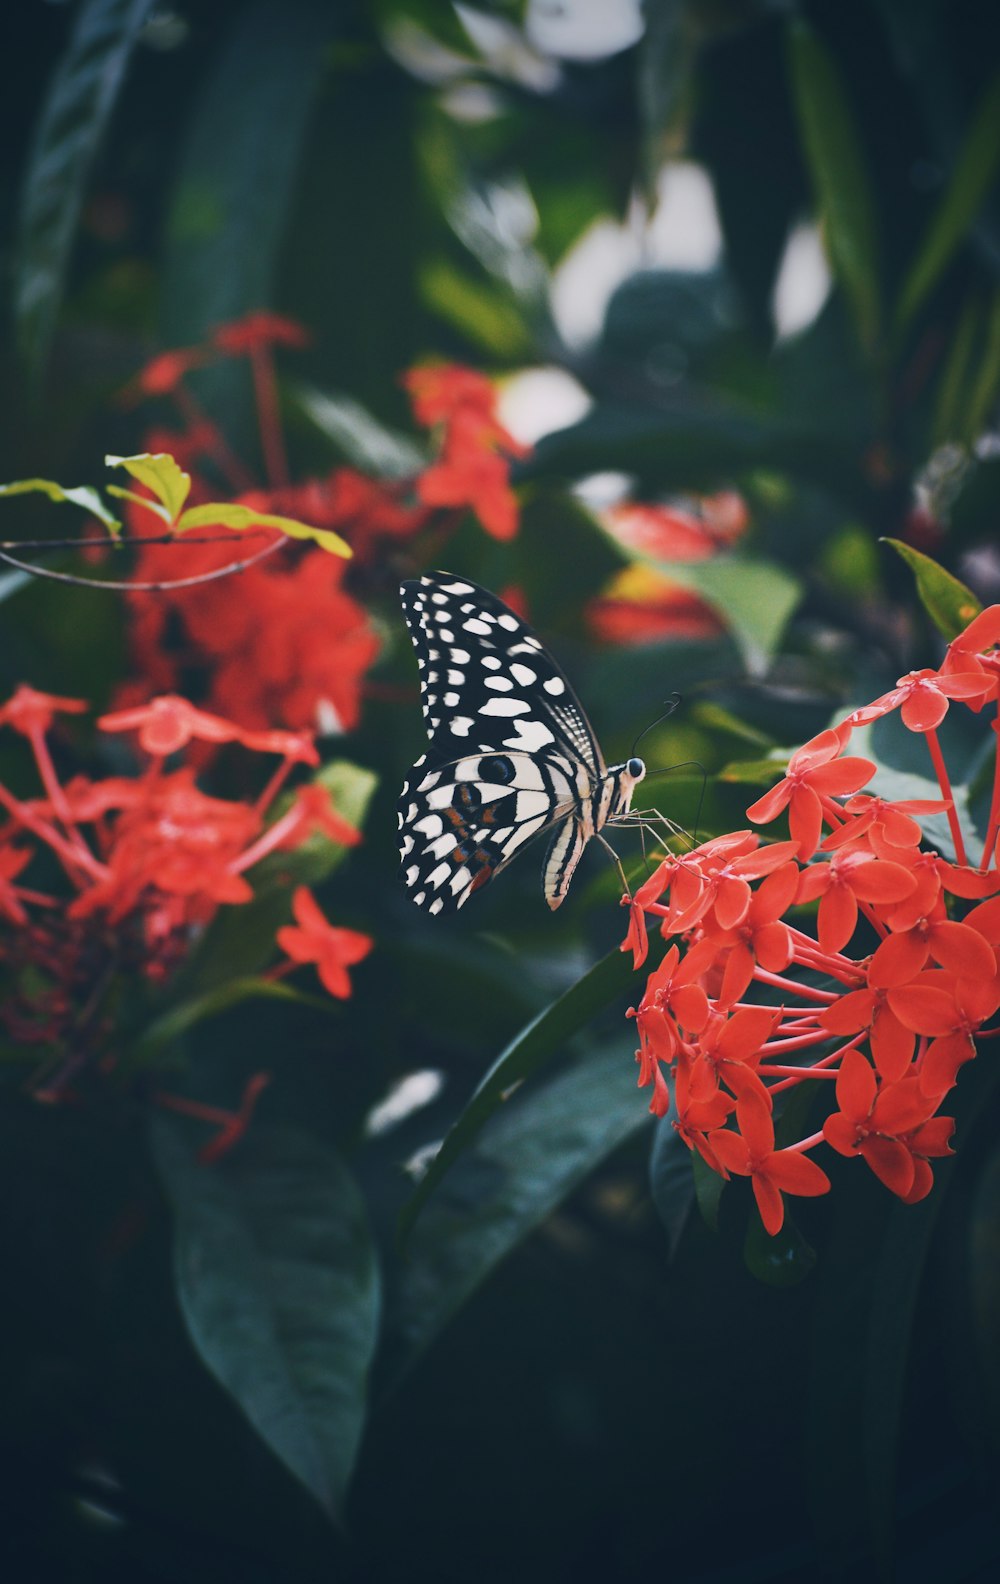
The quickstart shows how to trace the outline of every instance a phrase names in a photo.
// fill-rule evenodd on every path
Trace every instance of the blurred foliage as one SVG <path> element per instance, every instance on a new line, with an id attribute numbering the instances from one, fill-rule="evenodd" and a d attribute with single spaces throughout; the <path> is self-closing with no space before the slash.
<path id="1" fill-rule="evenodd" d="M 131 382 L 146 359 L 265 306 L 298 318 L 313 334 L 281 390 L 295 476 L 345 463 L 401 478 L 421 455 L 397 375 L 425 356 L 470 363 L 505 381 L 513 424 L 522 370 L 556 371 L 525 428 L 538 443 L 516 472 L 523 510 L 519 536 L 500 544 L 466 520 L 447 545 L 448 566 L 497 591 L 515 586 L 580 690 L 609 761 L 625 755 L 676 690 L 683 704 L 643 741 L 662 812 L 699 835 L 738 828 L 761 763 L 938 654 L 964 603 L 1000 599 L 1000 17 L 966 1 L 647 0 L 644 6 L 405 0 L 80 0 L 20 7 L 17 58 L 4 94 L 0 480 L 96 479 L 105 452 L 134 457 L 168 409 L 134 405 Z M 590 854 L 557 918 L 541 904 L 533 853 L 452 922 L 419 915 L 397 885 L 393 800 L 423 737 L 394 585 L 414 569 L 404 545 L 354 584 L 385 638 L 372 693 L 341 757 L 367 841 L 322 881 L 324 903 L 378 941 L 343 1004 L 263 992 L 254 976 L 297 877 L 287 863 L 251 910 L 216 921 L 159 1032 L 197 1095 L 218 1104 L 262 1065 L 274 1074 L 248 1138 L 212 1172 L 195 1165 L 188 1133 L 130 1103 L 99 1114 L 26 1102 L 12 1081 L 0 1103 L 5 1306 L 0 1440 L 9 1576 L 84 1580 L 473 1579 L 750 1579 L 989 1577 L 996 1566 L 998 1098 L 986 1061 L 962 1075 L 959 1148 L 926 1203 L 905 1208 L 840 1160 L 831 1198 L 803 1205 L 780 1242 L 762 1241 L 741 1182 L 722 1196 L 635 1092 L 617 880 Z M 121 602 L 3 572 L 1 678 L 106 701 L 124 672 Z M 738 490 L 751 520 L 737 550 L 684 564 L 627 550 L 594 519 L 592 479 L 612 472 L 635 499 L 680 502 Z M 626 562 L 652 562 L 722 618 L 716 635 L 599 646 L 583 613 Z M 257 467 L 250 375 L 234 360 L 193 375 L 200 406 Z M 1 505 L 10 540 L 65 533 L 64 513 L 22 496 Z M 423 1102 L 376 1127 L 377 1107 L 408 1077 L 433 1074 Z M 455 1126 L 418 1206 L 411 1197 L 420 1160 Z M 879 760 L 883 784 L 915 790 L 914 766 Z M 396 1223 L 421 1208 L 402 1253 Z"/>

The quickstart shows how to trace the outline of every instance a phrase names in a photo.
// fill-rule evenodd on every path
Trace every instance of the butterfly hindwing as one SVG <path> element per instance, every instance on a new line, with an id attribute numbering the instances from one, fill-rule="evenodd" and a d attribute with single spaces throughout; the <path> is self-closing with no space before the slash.
<path id="1" fill-rule="evenodd" d="M 401 585 L 404 613 L 416 651 L 421 680 L 421 699 L 430 740 L 429 759 L 444 762 L 460 758 L 472 751 L 561 755 L 584 764 L 595 782 L 604 771 L 604 761 L 586 717 L 562 671 L 527 625 L 494 595 L 472 583 L 446 573 L 434 573 Z"/>
<path id="2" fill-rule="evenodd" d="M 404 880 L 415 902 L 432 913 L 453 912 L 497 873 L 530 841 L 567 815 L 577 802 L 572 764 L 560 758 L 542 759 L 522 752 L 470 754 L 455 762 L 435 765 L 427 755 L 414 766 L 399 799 L 400 850 Z"/>

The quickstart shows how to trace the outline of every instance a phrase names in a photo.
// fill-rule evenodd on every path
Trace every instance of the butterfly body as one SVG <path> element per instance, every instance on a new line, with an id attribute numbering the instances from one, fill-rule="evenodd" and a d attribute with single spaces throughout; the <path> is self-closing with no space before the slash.
<path id="1" fill-rule="evenodd" d="M 410 773 L 399 800 L 400 851 L 404 880 L 415 902 L 433 914 L 454 911 L 504 867 L 524 845 L 545 832 L 553 832 L 543 870 L 543 889 L 551 908 L 559 907 L 587 841 L 628 812 L 635 787 L 646 772 L 641 759 L 607 767 L 586 717 L 562 671 L 527 625 L 496 597 L 465 579 L 435 572 L 401 585 L 403 609 L 417 655 L 429 747 Z"/>

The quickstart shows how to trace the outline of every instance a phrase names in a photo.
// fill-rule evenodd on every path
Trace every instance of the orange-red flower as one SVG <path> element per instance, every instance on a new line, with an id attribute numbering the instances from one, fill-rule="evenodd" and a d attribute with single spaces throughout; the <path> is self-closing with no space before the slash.
<path id="1" fill-rule="evenodd" d="M 709 1134 L 708 1143 L 727 1171 L 751 1177 L 753 1191 L 765 1229 L 773 1236 L 780 1230 L 784 1219 L 783 1192 L 799 1196 L 814 1197 L 828 1192 L 831 1186 L 828 1177 L 816 1163 L 794 1148 L 775 1150 L 773 1121 L 768 1106 L 755 1097 L 749 1096 L 737 1101 L 736 1112 L 738 1132 L 720 1129 Z"/>
<path id="2" fill-rule="evenodd" d="M 360 932 L 330 925 L 307 887 L 299 886 L 293 895 L 292 910 L 297 926 L 286 926 L 278 930 L 276 938 L 278 944 L 296 964 L 310 962 L 314 963 L 321 981 L 330 994 L 339 998 L 345 998 L 352 994 L 348 968 L 360 962 L 370 951 L 374 943 L 371 937 Z"/>
<path id="3" fill-rule="evenodd" d="M 820 733 L 792 755 L 785 776 L 768 792 L 747 809 L 747 817 L 755 823 L 767 824 L 788 808 L 790 834 L 798 844 L 798 855 L 804 861 L 814 853 L 820 841 L 823 817 L 823 799 L 856 793 L 874 775 L 875 765 L 869 760 L 858 757 L 840 758 L 850 734 L 850 728 L 847 724 Z"/>

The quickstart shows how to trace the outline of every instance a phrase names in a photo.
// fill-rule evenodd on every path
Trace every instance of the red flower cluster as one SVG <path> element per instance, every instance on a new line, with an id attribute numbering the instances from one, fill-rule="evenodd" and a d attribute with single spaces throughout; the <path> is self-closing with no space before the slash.
<path id="1" fill-rule="evenodd" d="M 205 501 L 213 495 L 196 471 L 207 463 L 230 482 L 235 503 L 336 531 L 352 546 L 354 568 L 368 569 L 426 530 L 454 527 L 463 509 L 472 509 L 490 534 L 507 539 L 517 531 L 517 504 L 509 483 L 509 458 L 524 452 L 496 420 L 494 387 L 479 373 L 452 366 L 419 369 L 404 377 L 419 422 L 435 431 L 440 449 L 425 471 L 410 479 L 382 481 L 346 467 L 290 484 L 273 361 L 273 348 L 302 346 L 307 338 L 302 326 L 274 314 L 256 313 L 217 329 L 207 346 L 159 354 L 135 381 L 139 395 L 172 396 L 185 422 L 181 432 L 156 431 L 148 436 L 147 449 L 170 454 L 194 474 L 191 499 Z M 133 499 L 124 508 L 133 543 L 139 546 L 134 581 L 158 589 L 129 593 L 131 681 L 118 696 L 121 703 L 141 702 L 157 691 L 188 691 L 197 685 L 205 704 L 252 729 L 277 721 L 292 729 L 351 730 L 359 718 L 365 674 L 379 654 L 379 640 L 364 608 L 345 584 L 361 582 L 343 561 L 318 550 L 286 546 L 246 567 L 237 582 L 218 575 L 234 561 L 233 542 L 223 529 L 162 543 L 162 524 Z M 192 370 L 222 356 L 246 356 L 251 364 L 268 488 L 261 488 L 196 402 L 185 380 Z"/>
<path id="2" fill-rule="evenodd" d="M 188 544 L 182 540 L 143 545 L 136 561 L 136 579 L 165 585 L 153 596 L 142 591 L 128 594 L 132 681 L 119 691 L 118 703 L 129 704 L 162 690 L 187 689 L 197 677 L 203 679 L 205 703 L 249 729 L 262 729 L 275 719 L 291 730 L 345 731 L 358 724 L 363 677 L 379 653 L 379 640 L 362 605 L 343 588 L 346 562 L 319 549 L 284 551 L 244 570 L 238 578 L 197 581 L 189 587 L 170 587 L 179 578 L 196 580 L 233 563 L 233 545 L 220 529 L 219 542 Z M 263 503 L 260 491 L 240 498 L 260 510 L 292 513 L 289 489 Z M 295 514 L 319 527 L 333 526 L 334 513 L 308 512 L 296 502 Z M 134 525 L 142 509 L 129 503 L 125 516 Z"/>
<path id="3" fill-rule="evenodd" d="M 666 638 L 685 639 L 716 636 L 723 629 L 717 612 L 698 594 L 641 561 L 637 561 L 616 574 L 602 594 L 590 603 L 586 614 L 594 636 L 607 643 L 628 644 L 651 642 Z M 749 519 L 743 498 L 731 491 L 702 499 L 697 511 L 655 503 L 623 502 L 604 513 L 605 528 L 628 550 L 664 562 L 694 562 L 708 559 L 743 535 Z"/>
<path id="4" fill-rule="evenodd" d="M 8 979 L 0 1020 L 19 1043 L 50 1046 L 55 1055 L 34 1086 L 38 1094 L 55 1099 L 83 1069 L 115 1059 L 108 1045 L 113 1026 L 112 1003 L 124 977 L 139 975 L 158 983 L 166 979 L 222 904 L 244 904 L 254 896 L 246 874 L 270 853 L 298 847 L 316 830 L 339 844 L 355 844 L 360 834 L 335 810 L 325 789 L 315 783 L 300 788 L 277 817 L 269 818 L 273 803 L 294 765 L 318 763 L 312 736 L 281 731 L 248 731 L 173 696 L 159 697 L 146 706 L 105 716 L 97 722 L 103 732 L 136 732 L 147 762 L 139 774 L 95 780 L 83 775 L 61 782 L 47 741 L 56 714 L 85 710 L 81 700 L 52 697 L 22 686 L 0 711 L 0 725 L 9 725 L 30 742 L 42 795 L 21 799 L 0 783 L 0 912 L 7 926 L 0 935 L 0 958 Z M 197 787 L 191 767 L 167 768 L 167 758 L 200 742 L 231 743 L 280 758 L 278 766 L 257 801 L 250 803 L 209 796 Z M 370 950 L 370 938 L 326 925 L 305 892 L 297 894 L 296 911 L 309 906 L 312 947 L 322 958 L 321 976 L 336 996 L 350 993 L 345 970 Z M 311 960 L 307 953 L 294 952 L 295 961 Z"/>
<path id="5" fill-rule="evenodd" d="M 518 525 L 518 506 L 509 482 L 509 459 L 523 457 L 528 453 L 497 420 L 495 390 L 486 378 L 455 364 L 420 367 L 403 376 L 403 383 L 410 394 L 418 423 L 441 431 L 440 458 L 420 475 L 415 486 L 418 497 L 426 506 L 473 510 L 487 533 L 502 541 L 515 537 Z"/>
<path id="6" fill-rule="evenodd" d="M 672 1079 L 677 1132 L 720 1176 L 749 1175 L 765 1229 L 774 1235 L 784 1222 L 783 1193 L 812 1196 L 828 1191 L 830 1181 L 810 1154 L 824 1143 L 846 1157 L 861 1156 L 881 1181 L 908 1204 L 931 1191 L 933 1159 L 949 1154 L 953 1119 L 938 1114 L 963 1064 L 976 1055 L 976 1037 L 1000 1006 L 1000 741 L 982 865 L 971 867 L 936 729 L 953 699 L 976 711 L 1000 701 L 1000 605 L 981 613 L 950 646 L 940 669 L 912 672 L 891 691 L 796 751 L 779 783 L 746 810 L 751 822 L 767 825 L 787 813 L 790 838 L 764 845 L 752 830 L 722 835 L 683 855 L 669 855 L 630 901 L 630 928 L 622 949 L 632 949 L 637 968 L 648 953 L 647 921 L 653 918 L 665 937 L 678 937 L 648 980 L 638 1008 L 640 1086 L 653 1084 L 652 1112 L 666 1115 Z M 870 760 L 845 754 L 854 729 L 897 709 L 906 728 L 925 736 L 941 799 L 888 801 L 863 791 L 877 768 Z M 833 1080 L 837 1105 L 818 1132 L 775 1150 L 773 1112 L 777 1094 L 813 1080 Z M 925 845 L 918 815 L 943 811 L 948 815 L 954 852 L 948 859 Z M 787 917 L 790 909 L 817 902 L 815 937 Z M 766 1003 L 745 999 L 753 984 L 769 997 Z"/>

